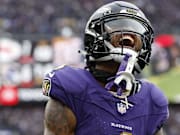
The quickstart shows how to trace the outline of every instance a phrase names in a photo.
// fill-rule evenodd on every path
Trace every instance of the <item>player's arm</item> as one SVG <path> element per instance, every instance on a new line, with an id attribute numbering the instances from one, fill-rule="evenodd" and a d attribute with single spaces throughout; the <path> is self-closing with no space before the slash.
<path id="1" fill-rule="evenodd" d="M 58 101 L 51 98 L 50 98 L 46 105 L 45 110 L 44 128 L 44 135 L 73 135 L 75 130 L 76 124 L 76 120 L 75 116 L 71 110 L 69 108 Z"/>

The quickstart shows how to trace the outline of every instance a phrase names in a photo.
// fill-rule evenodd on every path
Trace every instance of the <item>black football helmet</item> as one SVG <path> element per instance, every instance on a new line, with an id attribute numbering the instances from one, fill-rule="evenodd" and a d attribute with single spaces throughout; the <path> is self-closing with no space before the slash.
<path id="1" fill-rule="evenodd" d="M 137 60 L 134 66 L 133 74 L 142 72 L 141 71 L 145 66 L 145 65 L 149 63 L 151 54 L 151 45 L 153 41 L 153 29 L 149 21 L 140 9 L 136 6 L 130 3 L 122 1 L 116 1 L 105 5 L 96 10 L 92 15 L 88 21 L 86 25 L 84 39 L 85 50 L 84 53 L 87 65 L 87 69 L 93 72 L 95 69 L 95 65 L 100 61 L 106 61 L 113 60 L 120 63 L 122 58 L 128 51 L 133 50 L 138 53 Z M 135 43 L 138 44 L 137 47 L 134 45 Z"/>

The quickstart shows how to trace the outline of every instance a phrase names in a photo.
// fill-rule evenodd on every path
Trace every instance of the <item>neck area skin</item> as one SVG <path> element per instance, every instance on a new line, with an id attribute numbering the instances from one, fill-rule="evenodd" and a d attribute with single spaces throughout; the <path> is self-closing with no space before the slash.
<path id="1" fill-rule="evenodd" d="M 96 65 L 96 69 L 102 70 L 113 74 L 116 73 L 118 69 L 120 64 L 116 62 L 112 61 L 105 61 L 103 62 L 98 62 Z"/>
<path id="2" fill-rule="evenodd" d="M 116 73 L 118 69 L 120 64 L 116 62 L 112 61 L 106 61 L 104 62 L 98 62 L 96 65 L 96 69 L 105 71 L 106 72 L 112 74 L 116 74 Z M 102 87 L 105 87 L 106 83 L 98 80 L 98 81 Z"/>

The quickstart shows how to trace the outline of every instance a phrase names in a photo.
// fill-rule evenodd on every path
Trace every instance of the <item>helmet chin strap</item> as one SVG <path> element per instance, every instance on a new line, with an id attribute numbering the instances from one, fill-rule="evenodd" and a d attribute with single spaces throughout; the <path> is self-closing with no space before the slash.
<path id="1" fill-rule="evenodd" d="M 134 75 L 132 73 L 134 66 L 137 60 L 138 53 L 132 50 L 129 49 L 127 50 L 126 51 L 130 50 L 129 51 L 129 53 L 125 53 L 123 59 L 122 58 L 121 63 L 117 72 L 114 80 L 106 84 L 106 88 L 110 90 L 112 86 L 115 86 L 117 89 L 117 95 L 122 97 L 126 97 L 130 95 L 130 94 L 133 89 L 133 85 L 134 85 L 136 81 Z"/>
<path id="2" fill-rule="evenodd" d="M 116 75 L 116 77 L 114 81 L 114 84 L 117 85 L 118 89 L 117 94 L 121 96 L 129 96 L 130 93 L 133 88 L 133 85 L 135 81 L 135 78 L 132 73 L 134 66 L 136 62 L 137 53 L 134 52 L 134 54 L 125 54 L 124 58 L 121 63 L 119 67 L 118 71 Z M 125 93 L 124 91 L 125 89 Z"/>

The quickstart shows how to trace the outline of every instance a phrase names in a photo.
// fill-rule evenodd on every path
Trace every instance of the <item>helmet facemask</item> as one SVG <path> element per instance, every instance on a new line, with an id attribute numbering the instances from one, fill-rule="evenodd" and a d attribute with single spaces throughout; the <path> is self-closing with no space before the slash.
<path id="1" fill-rule="evenodd" d="M 132 72 L 133 74 L 138 73 L 142 72 L 141 71 L 149 61 L 151 52 L 152 32 L 149 36 L 149 31 L 151 30 L 144 22 L 139 20 L 138 18 L 134 18 L 120 15 L 115 15 L 117 16 L 111 16 L 97 20 L 91 22 L 88 29 L 87 29 L 85 37 L 85 50 L 88 57 L 87 62 L 91 69 L 91 62 L 93 66 L 98 62 L 101 61 L 106 61 L 113 60 L 120 63 L 122 59 L 125 55 L 126 53 L 131 52 L 137 53 L 137 62 L 135 63 L 135 67 Z"/>

